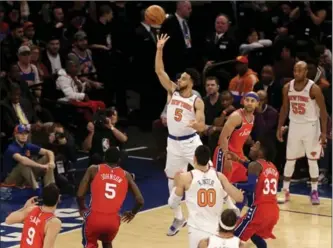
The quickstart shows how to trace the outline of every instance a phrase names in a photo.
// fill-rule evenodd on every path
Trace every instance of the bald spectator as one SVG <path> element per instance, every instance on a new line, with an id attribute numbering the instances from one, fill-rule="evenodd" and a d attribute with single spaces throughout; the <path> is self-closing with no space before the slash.
<path id="1" fill-rule="evenodd" d="M 257 109 L 255 113 L 255 119 L 254 128 L 252 132 L 252 136 L 254 140 L 257 140 L 263 137 L 272 137 L 273 140 L 275 137 L 276 130 L 278 118 L 278 112 L 271 106 L 267 104 L 267 92 L 263 90 L 257 91 L 260 101 Z"/>
<path id="2" fill-rule="evenodd" d="M 238 46 L 234 36 L 229 32 L 230 23 L 229 19 L 225 14 L 221 14 L 216 17 L 215 22 L 215 33 L 209 34 L 206 39 L 206 43 L 205 47 L 204 56 L 206 63 L 210 64 L 222 61 L 234 59 L 238 53 Z"/>
<path id="3" fill-rule="evenodd" d="M 268 97 L 268 104 L 275 108 L 275 109 L 279 110 L 282 104 L 282 84 L 275 79 L 273 70 L 272 66 L 268 65 L 264 66 L 261 72 L 261 75 L 260 80 L 254 87 L 254 91 L 256 92 L 260 90 L 264 90 L 267 93 Z"/>
<path id="4" fill-rule="evenodd" d="M 236 67 L 237 75 L 230 81 L 229 88 L 234 98 L 235 105 L 239 104 L 244 94 L 248 92 L 253 91 L 253 89 L 255 85 L 258 81 L 257 75 L 252 69 L 248 68 L 248 61 L 247 57 L 243 56 L 238 56 L 236 59 Z"/>

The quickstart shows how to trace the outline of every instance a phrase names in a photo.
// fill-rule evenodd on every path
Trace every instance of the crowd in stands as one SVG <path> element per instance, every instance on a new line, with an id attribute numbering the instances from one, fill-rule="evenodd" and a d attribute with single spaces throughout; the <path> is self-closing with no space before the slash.
<path id="1" fill-rule="evenodd" d="M 144 18 L 144 9 L 155 2 L 96 1 L 2 1 L 0 5 L 0 38 L 1 60 L 0 69 L 1 105 L 1 152 L 3 160 L 0 179 L 7 185 L 28 185 L 38 189 L 37 177 L 44 175 L 44 184 L 55 180 L 58 185 L 68 185 L 60 190 L 70 191 L 72 186 L 67 184 L 70 164 L 76 162 L 77 150 L 89 152 L 92 164 L 100 162 L 104 151 L 111 146 L 121 146 L 129 139 L 118 123 L 119 116 L 130 119 L 133 112 L 127 105 L 127 93 L 130 89 L 140 94 L 140 108 L 134 122 L 144 131 L 152 131 L 156 140 L 157 157 L 164 157 L 167 134 L 166 109 L 167 94 L 160 84 L 154 70 L 157 33 L 167 33 L 170 37 L 164 52 L 165 70 L 174 81 L 185 68 L 193 67 L 202 73 L 202 84 L 195 87 L 196 93 L 203 98 L 205 104 L 206 130 L 201 135 L 203 141 L 214 150 L 220 132 L 228 116 L 241 105 L 241 96 L 250 91 L 257 91 L 260 98 L 260 104 L 255 114 L 255 126 L 249 144 L 262 136 L 275 137 L 278 116 L 282 101 L 281 91 L 284 84 L 293 78 L 293 66 L 299 59 L 308 63 L 308 77 L 320 86 L 324 94 L 329 115 L 332 111 L 332 30 L 332 2 L 306 2 L 269 1 L 251 2 L 235 1 L 213 2 L 209 1 L 195 2 L 156 2 L 170 14 L 160 28 L 153 27 L 147 24 Z M 322 179 L 331 174 L 331 127 L 325 155 L 320 163 L 324 173 Z M 280 169 L 284 165 L 285 144 L 277 142 L 278 156 L 276 164 Z"/>

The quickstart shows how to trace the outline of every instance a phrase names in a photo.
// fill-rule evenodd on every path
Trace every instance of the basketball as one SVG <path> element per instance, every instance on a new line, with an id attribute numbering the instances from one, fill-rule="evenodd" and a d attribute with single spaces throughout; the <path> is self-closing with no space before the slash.
<path id="1" fill-rule="evenodd" d="M 157 5 L 152 5 L 146 9 L 145 14 L 145 19 L 149 25 L 161 25 L 164 21 L 166 17 L 166 16 L 165 12 L 163 8 Z"/>

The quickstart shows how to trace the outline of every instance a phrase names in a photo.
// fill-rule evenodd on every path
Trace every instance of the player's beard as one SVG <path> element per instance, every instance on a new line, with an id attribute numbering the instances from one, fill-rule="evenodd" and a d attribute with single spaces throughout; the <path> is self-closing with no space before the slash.
<path id="1" fill-rule="evenodd" d="M 178 85 L 178 91 L 181 93 L 185 91 L 188 87 L 188 85 L 182 86 Z"/>

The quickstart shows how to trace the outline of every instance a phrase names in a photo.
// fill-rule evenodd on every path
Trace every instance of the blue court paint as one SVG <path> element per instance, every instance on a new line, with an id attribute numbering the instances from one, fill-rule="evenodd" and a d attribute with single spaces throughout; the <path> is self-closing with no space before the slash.
<path id="1" fill-rule="evenodd" d="M 127 170 L 136 174 L 137 183 L 142 192 L 145 199 L 145 205 L 143 209 L 144 210 L 155 208 L 167 204 L 168 192 L 167 180 L 163 171 L 163 168 L 159 167 L 153 161 L 130 158 L 123 167 Z M 0 201 L 0 219 L 1 223 L 0 230 L 0 248 L 6 248 L 11 247 L 19 244 L 21 236 L 22 224 L 13 226 L 8 226 L 4 225 L 4 220 L 9 213 L 22 207 L 24 201 L 20 203 L 6 202 Z M 82 220 L 77 209 L 76 200 L 72 197 L 64 196 L 58 207 L 56 214 L 63 221 L 61 233 L 70 231 L 81 228 Z M 291 190 L 292 193 L 303 194 L 308 195 L 310 191 L 310 187 L 306 183 L 296 185 L 292 183 Z M 320 186 L 319 189 L 320 196 L 332 198 L 332 187 Z M 130 194 L 125 201 L 122 211 L 128 210 L 132 208 L 134 200 Z M 84 160 L 80 160 L 80 168 L 84 168 Z M 170 224 L 173 219 L 171 210 L 170 212 Z M 80 238 L 77 242 L 80 244 L 82 240 Z M 87 197 L 87 205 L 89 201 L 89 197 Z M 310 213 L 302 213 L 306 215 Z"/>

